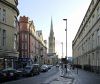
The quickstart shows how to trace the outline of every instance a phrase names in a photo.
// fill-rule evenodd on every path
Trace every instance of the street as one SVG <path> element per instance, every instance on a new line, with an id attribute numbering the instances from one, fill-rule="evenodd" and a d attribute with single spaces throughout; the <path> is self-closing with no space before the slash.
<path id="1" fill-rule="evenodd" d="M 48 77 L 51 77 L 55 75 L 59 72 L 59 69 L 55 67 L 52 67 L 51 69 L 46 72 L 40 73 L 40 74 L 33 77 L 29 77 L 20 79 L 19 80 L 11 81 L 3 83 L 1 84 L 41 84 L 48 79 L 50 78 Z"/>
<path id="2" fill-rule="evenodd" d="M 55 67 L 53 67 L 46 72 L 41 73 L 38 75 L 31 77 L 27 77 L 19 79 L 20 80 L 11 81 L 3 83 L 1 84 L 100 84 L 100 75 L 95 73 L 90 72 L 80 69 L 78 69 L 78 73 L 77 74 L 77 69 L 71 70 L 68 69 L 68 71 L 69 75 L 65 74 L 66 76 L 65 77 L 61 77 L 60 72 L 60 68 L 58 68 L 54 66 Z M 73 79 L 74 77 L 74 81 Z"/>

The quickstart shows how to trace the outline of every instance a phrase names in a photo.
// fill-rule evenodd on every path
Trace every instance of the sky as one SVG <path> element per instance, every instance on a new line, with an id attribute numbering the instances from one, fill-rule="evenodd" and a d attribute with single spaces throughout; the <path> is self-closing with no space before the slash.
<path id="1" fill-rule="evenodd" d="M 72 42 L 75 37 L 76 34 L 85 15 L 88 8 L 90 4 L 91 0 L 19 0 L 19 3 L 18 8 L 20 12 L 20 15 L 18 16 L 24 16 L 24 15 L 30 18 L 30 20 L 33 20 L 35 27 L 36 30 L 42 30 L 43 35 L 43 39 L 48 41 L 48 39 L 50 31 L 51 21 L 51 16 L 52 18 L 53 23 L 53 27 L 55 38 L 55 50 L 59 57 L 60 59 L 62 56 L 62 44 L 61 44 L 63 41 L 63 57 L 65 57 L 66 55 L 66 30 L 65 32 L 66 25 L 66 21 L 62 20 L 65 19 L 67 19 L 67 56 L 73 56 L 72 55 Z M 47 47 L 48 49 L 48 44 Z"/>

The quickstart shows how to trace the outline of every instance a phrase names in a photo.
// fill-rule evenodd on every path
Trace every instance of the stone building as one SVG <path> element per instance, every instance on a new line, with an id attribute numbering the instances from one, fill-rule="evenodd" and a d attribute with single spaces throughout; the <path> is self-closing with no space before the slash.
<path id="1" fill-rule="evenodd" d="M 22 64 L 20 65 L 24 67 L 27 63 L 37 63 L 41 64 L 45 63 L 45 62 L 44 58 L 47 57 L 47 48 L 45 43 L 43 39 L 42 31 L 41 30 L 37 31 L 36 31 L 33 21 L 29 21 L 31 20 L 27 17 L 23 16 L 21 16 L 19 20 L 18 34 L 19 40 L 18 38 L 19 42 L 19 50 L 18 48 L 19 54 L 19 63 L 21 62 Z"/>
<path id="2" fill-rule="evenodd" d="M 58 57 L 55 52 L 55 38 L 53 28 L 52 18 L 51 20 L 51 25 L 49 39 L 49 46 L 48 50 L 49 48 L 48 53 L 48 64 L 51 64 L 56 65 L 57 63 L 57 61 Z"/>
<path id="3" fill-rule="evenodd" d="M 16 67 L 15 63 L 17 58 L 18 58 L 17 46 L 16 47 L 17 43 L 16 45 L 17 41 L 17 35 L 16 28 L 17 30 L 16 23 L 16 19 L 19 14 L 19 12 L 17 8 L 18 2 L 18 0 L 0 0 L 0 69 L 5 68 L 9 68 L 7 67 L 14 68 Z"/>
<path id="4" fill-rule="evenodd" d="M 83 19 L 83 20 L 75 37 L 72 43 L 73 55 L 73 61 L 74 65 L 77 65 L 79 67 L 83 68 L 83 69 L 92 71 L 96 72 L 100 72 L 100 0 L 92 0 L 86 13 L 84 18 Z"/>

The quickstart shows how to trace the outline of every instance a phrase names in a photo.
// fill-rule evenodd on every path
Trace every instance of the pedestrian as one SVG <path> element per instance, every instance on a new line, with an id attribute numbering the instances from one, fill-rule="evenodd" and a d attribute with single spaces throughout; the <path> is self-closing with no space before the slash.
<path id="1" fill-rule="evenodd" d="M 64 74 L 64 70 L 63 63 L 62 63 L 59 68 L 60 70 L 60 76 L 63 76 Z"/>

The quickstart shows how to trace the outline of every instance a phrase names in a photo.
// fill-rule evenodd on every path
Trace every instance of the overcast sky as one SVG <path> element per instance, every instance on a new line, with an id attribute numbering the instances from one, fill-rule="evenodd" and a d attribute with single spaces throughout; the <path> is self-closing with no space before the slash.
<path id="1" fill-rule="evenodd" d="M 49 32 L 50 34 L 51 17 L 52 17 L 53 22 L 54 36 L 55 34 L 56 51 L 60 58 L 62 55 L 62 47 L 61 42 L 63 42 L 63 53 L 64 57 L 63 55 L 64 58 L 66 54 L 65 50 L 66 52 L 66 33 L 65 31 L 66 25 L 65 21 L 62 20 L 65 18 L 67 18 L 68 22 L 67 20 L 67 54 L 68 56 L 72 56 L 72 41 L 74 38 L 84 17 L 87 10 L 91 1 L 92 0 L 19 0 L 19 4 L 18 6 L 20 13 L 19 17 L 24 15 L 30 18 L 30 20 L 33 20 L 36 30 L 42 30 L 43 34 L 43 38 L 47 40 L 48 40 Z M 48 45 L 47 46 L 48 48 Z"/>

